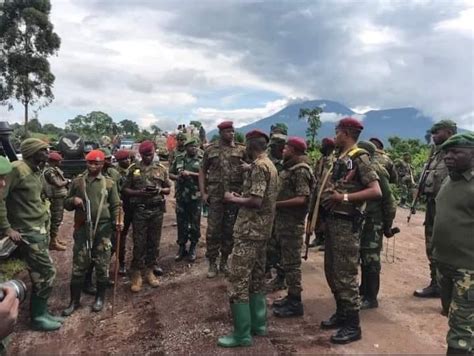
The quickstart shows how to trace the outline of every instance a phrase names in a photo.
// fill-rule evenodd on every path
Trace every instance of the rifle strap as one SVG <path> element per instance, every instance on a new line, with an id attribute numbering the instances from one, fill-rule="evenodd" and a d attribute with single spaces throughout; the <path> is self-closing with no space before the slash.
<path id="1" fill-rule="evenodd" d="M 101 214 L 102 214 L 102 210 L 105 198 L 107 192 L 106 187 L 106 178 L 104 177 L 102 177 L 101 184 L 101 195 L 99 204 L 98 211 L 94 227 L 94 239 L 96 234 L 96 233 Z"/>

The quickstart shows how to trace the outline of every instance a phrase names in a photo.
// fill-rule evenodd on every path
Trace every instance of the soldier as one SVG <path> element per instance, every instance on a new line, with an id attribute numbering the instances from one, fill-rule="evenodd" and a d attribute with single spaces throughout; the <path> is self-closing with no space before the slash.
<path id="1" fill-rule="evenodd" d="M 412 190 L 415 184 L 413 173 L 413 168 L 411 164 L 411 155 L 407 152 L 402 155 L 403 160 L 396 160 L 395 165 L 397 172 L 398 180 L 398 184 L 400 191 L 400 199 L 399 206 L 404 207 L 408 207 L 413 199 Z"/>
<path id="2" fill-rule="evenodd" d="M 67 186 L 70 181 L 64 177 L 63 173 L 59 166 L 62 160 L 62 156 L 56 152 L 50 152 L 48 160 L 48 167 L 44 170 L 45 189 L 45 193 L 50 202 L 50 211 L 51 215 L 50 226 L 50 240 L 49 249 L 51 250 L 64 251 L 66 248 L 65 244 L 59 240 L 58 234 L 59 228 L 62 222 L 64 213 L 64 198 L 68 195 Z"/>
<path id="3" fill-rule="evenodd" d="M 379 163 L 386 169 L 389 174 L 390 178 L 389 183 L 396 184 L 398 180 L 397 173 L 394 163 L 388 155 L 384 150 L 384 146 L 383 141 L 378 138 L 374 137 L 368 140 L 376 146 L 376 150 L 374 155 L 372 159 Z"/>
<path id="4" fill-rule="evenodd" d="M 382 198 L 377 174 L 371 167 L 368 153 L 355 145 L 364 125 L 355 119 L 349 117 L 340 120 L 336 127 L 335 144 L 339 154 L 330 173 L 330 178 L 326 184 L 321 186 L 321 204 L 326 222 L 325 261 L 324 262 L 326 278 L 336 301 L 336 313 L 320 324 L 322 329 L 339 329 L 331 338 L 331 342 L 339 344 L 352 342 L 361 339 L 361 332 L 359 316 L 360 302 L 357 277 L 359 261 L 360 235 L 363 219 L 363 208 L 365 201 Z"/>
<path id="5" fill-rule="evenodd" d="M 46 203 L 42 197 L 43 188 L 40 167 L 44 165 L 48 158 L 47 143 L 35 138 L 29 138 L 21 142 L 20 149 L 24 160 L 12 162 L 13 169 L 7 177 L 7 183 L 0 201 L 0 231 L 18 244 L 22 258 L 26 262 L 32 283 L 31 304 L 30 314 L 32 327 L 36 330 L 47 331 L 58 330 L 61 326 L 62 318 L 52 316 L 47 310 L 47 303 L 51 293 L 56 272 L 49 254 L 49 238 L 47 228 L 49 217 Z"/>
<path id="6" fill-rule="evenodd" d="M 302 316 L 304 312 L 301 300 L 302 285 L 301 280 L 301 250 L 303 242 L 306 215 L 308 211 L 308 199 L 314 184 L 314 179 L 310 165 L 310 161 L 306 154 L 307 147 L 304 139 L 297 137 L 289 137 L 283 152 L 284 165 L 283 169 L 279 174 L 279 190 L 276 205 L 275 232 L 280 243 L 282 266 L 284 270 L 286 283 L 288 287 L 288 296 L 273 302 L 273 314 L 278 317 Z"/>
<path id="7" fill-rule="evenodd" d="M 118 165 L 116 169 L 120 175 L 120 177 L 118 188 L 120 197 L 122 201 L 122 207 L 124 214 L 124 226 L 120 236 L 119 266 L 119 274 L 126 275 L 125 257 L 126 251 L 126 240 L 130 226 L 131 226 L 133 215 L 133 210 L 131 206 L 129 197 L 123 193 L 123 186 L 129 173 L 130 169 L 134 169 L 130 158 L 131 152 L 127 150 L 118 150 L 114 155 L 118 163 Z M 115 251 L 116 241 L 115 242 L 115 234 L 112 241 L 113 243 L 113 251 Z"/>
<path id="8" fill-rule="evenodd" d="M 172 165 L 176 157 L 180 155 L 184 155 L 186 151 L 184 145 L 187 140 L 187 137 L 185 133 L 181 132 L 179 132 L 176 136 L 177 144 L 176 148 L 169 153 L 169 158 L 168 156 L 170 166 Z"/>
<path id="9" fill-rule="evenodd" d="M 243 174 L 242 164 L 246 159 L 245 146 L 234 141 L 234 134 L 233 121 L 224 121 L 218 125 L 220 137 L 219 142 L 209 145 L 205 150 L 199 174 L 199 183 L 202 201 L 209 204 L 208 225 L 206 236 L 207 249 L 206 256 L 209 261 L 208 278 L 214 278 L 218 274 L 216 260 L 221 253 L 219 268 L 221 273 L 226 274 L 228 270 L 227 263 L 228 256 L 232 253 L 233 243 L 233 229 L 238 210 L 238 205 L 223 201 L 224 191 L 242 192 Z"/>
<path id="10" fill-rule="evenodd" d="M 284 271 L 281 265 L 281 250 L 280 243 L 273 228 L 271 236 L 267 244 L 267 251 L 266 274 L 269 274 L 271 279 L 271 269 L 276 268 L 276 276 L 267 283 L 267 290 L 272 291 L 286 289 L 285 276 Z M 287 136 L 279 133 L 271 134 L 268 153 L 268 157 L 276 167 L 278 174 L 283 168 L 283 150 L 286 144 Z"/>
<path id="11" fill-rule="evenodd" d="M 130 171 L 123 188 L 124 193 L 130 197 L 130 201 L 133 208 L 133 240 L 134 244 L 133 251 L 131 292 L 139 292 L 142 288 L 142 272 L 145 272 L 146 281 L 153 287 L 158 287 L 159 281 L 155 276 L 153 271 L 159 251 L 165 205 L 164 195 L 169 195 L 171 183 L 168 177 L 168 172 L 163 165 L 154 163 L 155 148 L 153 142 L 149 141 L 143 141 L 139 147 L 139 152 L 142 158 L 141 162 L 135 165 Z"/>
<path id="12" fill-rule="evenodd" d="M 102 174 L 109 177 L 110 178 L 118 185 L 121 178 L 121 177 L 120 173 L 115 168 L 112 163 L 112 154 L 109 148 L 101 148 L 100 150 L 104 153 L 105 157 Z"/>
<path id="13" fill-rule="evenodd" d="M 266 254 L 266 243 L 270 236 L 274 218 L 278 179 L 276 169 L 265 153 L 269 137 L 257 129 L 246 134 L 248 154 L 253 160 L 249 171 L 246 171 L 242 194 L 235 192 L 225 192 L 224 201 L 240 206 L 237 220 L 235 224 L 235 244 L 231 267 L 229 296 L 234 328 L 233 334 L 218 338 L 218 345 L 222 347 L 250 346 L 252 342 L 251 334 L 258 335 L 266 335 L 267 327 L 266 302 L 264 292 L 265 258 Z"/>
<path id="14" fill-rule="evenodd" d="M 201 204 L 198 179 L 200 166 L 202 160 L 202 156 L 198 154 L 199 143 L 197 139 L 191 138 L 185 144 L 186 153 L 176 157 L 170 170 L 170 178 L 176 181 L 176 213 L 178 236 L 177 242 L 180 247 L 174 261 L 180 261 L 187 255 L 186 244 L 189 239 L 191 242 L 189 252 L 189 260 L 193 263 L 196 259 L 196 247 L 200 237 Z"/>
<path id="15" fill-rule="evenodd" d="M 327 171 L 332 166 L 334 159 L 334 154 L 335 144 L 333 138 L 323 138 L 321 146 L 320 151 L 322 155 L 320 159 L 316 163 L 315 167 L 314 172 L 315 179 L 318 185 L 322 180 L 324 175 Z M 320 219 L 319 223 L 315 229 L 315 236 L 314 240 L 310 243 L 309 247 L 318 247 L 319 250 L 324 250 L 324 222 Z M 313 194 L 317 194 L 317 189 L 314 189 Z"/>
<path id="16" fill-rule="evenodd" d="M 441 298 L 443 309 L 449 317 L 449 330 L 447 336 L 448 349 L 446 354 L 474 354 L 474 340 L 473 336 L 474 324 L 473 314 L 474 300 L 474 241 L 473 237 L 474 225 L 474 132 L 453 135 L 441 145 L 445 163 L 449 172 L 449 176 L 442 185 L 436 197 L 436 214 L 433 229 L 433 256 L 436 261 L 437 277 L 441 290 Z"/>
<path id="17" fill-rule="evenodd" d="M 91 309 L 96 313 L 103 309 L 105 298 L 105 293 L 108 283 L 108 273 L 111 255 L 111 239 L 114 229 L 118 224 L 118 219 L 120 203 L 116 185 L 112 179 L 102 174 L 105 157 L 101 150 L 93 150 L 86 155 L 87 171 L 73 180 L 71 188 L 65 201 L 65 208 L 70 211 L 75 211 L 74 220 L 74 234 L 73 263 L 70 287 L 71 299 L 68 308 L 63 311 L 63 316 L 69 316 L 80 307 L 81 292 L 87 272 L 91 264 L 95 265 L 97 282 L 95 301 Z"/>
<path id="18" fill-rule="evenodd" d="M 284 123 L 277 123 L 273 125 L 271 125 L 271 129 L 270 138 L 275 134 L 279 134 L 287 136 L 288 134 L 288 126 Z"/>
<path id="19" fill-rule="evenodd" d="M 380 273 L 381 269 L 380 254 L 382 248 L 384 235 L 388 238 L 393 237 L 392 229 L 392 225 L 396 212 L 396 203 L 391 190 L 389 182 L 390 176 L 386 169 L 375 159 L 376 147 L 372 142 L 366 141 L 359 141 L 358 147 L 364 149 L 369 153 L 371 160 L 371 166 L 375 170 L 379 177 L 379 182 L 382 193 L 382 199 L 368 201 L 366 208 L 366 216 L 360 238 L 361 282 L 359 289 L 362 298 L 361 309 L 369 309 L 378 307 L 378 302 L 377 298 L 380 285 Z"/>
<path id="20" fill-rule="evenodd" d="M 420 187 L 422 193 L 426 199 L 426 209 L 424 227 L 426 252 L 429 263 L 431 280 L 429 286 L 414 291 L 414 296 L 425 298 L 435 298 L 439 297 L 439 288 L 436 279 L 436 265 L 433 259 L 432 242 L 433 226 L 436 213 L 436 203 L 435 199 L 441 187 L 441 185 L 448 175 L 448 169 L 444 161 L 445 151 L 440 149 L 443 143 L 457 132 L 457 128 L 456 123 L 450 120 L 443 120 L 434 124 L 431 129 L 432 137 L 435 146 L 427 164 L 427 175 L 424 186 Z"/>

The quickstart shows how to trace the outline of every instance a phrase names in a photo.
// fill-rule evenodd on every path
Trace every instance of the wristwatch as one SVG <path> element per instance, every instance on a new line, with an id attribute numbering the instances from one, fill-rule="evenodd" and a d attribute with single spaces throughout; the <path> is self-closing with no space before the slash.
<path id="1" fill-rule="evenodd" d="M 343 195 L 343 201 L 345 202 L 349 202 L 348 195 L 349 194 L 345 193 Z"/>

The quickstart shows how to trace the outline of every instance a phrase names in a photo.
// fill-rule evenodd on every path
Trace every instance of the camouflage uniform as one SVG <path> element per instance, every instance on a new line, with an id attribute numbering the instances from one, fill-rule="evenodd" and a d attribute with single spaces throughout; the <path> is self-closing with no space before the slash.
<path id="1" fill-rule="evenodd" d="M 200 229 L 201 207 L 198 177 L 178 177 L 176 185 L 175 198 L 176 196 L 176 213 L 178 232 L 178 237 L 177 241 L 178 245 L 186 244 L 188 239 L 193 243 L 197 243 L 200 237 Z M 171 174 L 178 175 L 180 171 L 186 170 L 187 171 L 198 173 L 202 159 L 198 152 L 195 157 L 191 157 L 186 154 L 177 156 L 174 161 L 170 171 Z"/>
<path id="2" fill-rule="evenodd" d="M 130 227 L 132 223 L 133 214 L 133 210 L 130 203 L 130 198 L 123 193 L 123 187 L 130 170 L 133 169 L 134 164 L 131 164 L 127 169 L 117 166 L 116 170 L 120 174 L 120 178 L 118 182 L 118 189 L 120 197 L 122 201 L 122 207 L 124 214 L 124 225 L 120 235 L 120 240 L 119 263 L 122 268 L 125 264 L 126 246 L 126 240 Z M 112 247 L 114 252 L 116 247 L 115 234 L 112 241 L 113 245 Z"/>
<path id="3" fill-rule="evenodd" d="M 165 201 L 162 194 L 157 194 L 151 197 L 131 197 L 130 201 L 133 209 L 133 238 L 134 242 L 132 266 L 132 270 L 141 270 L 145 268 L 153 268 L 159 255 L 160 244 Z M 140 190 L 150 186 L 160 189 L 172 186 L 166 169 L 163 165 L 152 163 L 148 166 L 142 163 L 138 163 L 131 168 L 123 188 L 129 188 L 135 190 Z"/>
<path id="4" fill-rule="evenodd" d="M 380 149 L 376 149 L 375 153 L 372 159 L 373 161 L 378 163 L 383 167 L 385 168 L 389 175 L 389 183 L 396 184 L 398 180 L 398 177 L 396 168 L 392 160 L 391 159 L 384 150 Z"/>
<path id="5" fill-rule="evenodd" d="M 270 236 L 274 218 L 278 179 L 276 168 L 268 158 L 266 154 L 262 154 L 252 163 L 251 170 L 245 173 L 242 196 L 246 197 L 255 196 L 263 199 L 262 205 L 260 209 L 242 207 L 239 211 L 234 230 L 235 238 L 235 244 L 233 253 L 230 278 L 231 287 L 229 293 L 231 303 L 249 303 L 249 294 L 259 294 L 264 293 L 264 285 L 266 250 L 266 243 Z"/>
<path id="6" fill-rule="evenodd" d="M 233 245 L 233 229 L 239 208 L 234 204 L 223 203 L 224 191 L 232 191 L 238 193 L 242 191 L 243 176 L 241 168 L 241 161 L 246 159 L 246 152 L 245 146 L 239 143 L 234 143 L 228 146 L 219 142 L 208 146 L 204 152 L 202 163 L 202 170 L 207 177 L 206 182 L 206 189 L 209 196 L 209 203 L 208 226 L 206 234 L 206 239 L 207 247 L 206 256 L 211 263 L 215 263 L 220 251 L 221 255 L 221 262 L 226 261 L 228 256 L 232 253 Z"/>
<path id="7" fill-rule="evenodd" d="M 398 184 L 400 191 L 400 205 L 411 204 L 413 197 L 412 190 L 414 185 L 413 168 L 410 163 L 403 160 L 399 160 L 395 163 L 398 177 Z"/>
<path id="8" fill-rule="evenodd" d="M 305 226 L 305 219 L 308 209 L 307 205 L 302 207 L 280 208 L 276 210 L 275 228 L 275 232 L 281 245 L 281 256 L 282 266 L 285 273 L 285 279 L 288 286 L 288 296 L 300 297 L 302 289 L 301 276 L 301 251 Z M 286 161 L 283 169 L 279 174 L 279 184 L 278 201 L 282 201 L 301 196 L 309 197 L 314 183 L 314 178 L 306 156 L 298 156 L 293 159 Z"/>
<path id="9" fill-rule="evenodd" d="M 59 167 L 48 166 L 44 171 L 45 187 L 45 193 L 50 202 L 50 211 L 51 215 L 50 226 L 50 237 L 51 241 L 55 241 L 57 238 L 58 231 L 63 219 L 64 211 L 64 199 L 67 195 L 68 192 L 65 184 L 67 181 L 62 171 Z"/>
<path id="10" fill-rule="evenodd" d="M 178 156 L 185 155 L 186 151 L 184 146 L 180 149 L 177 148 L 169 153 L 168 159 L 170 166 L 172 165 L 174 161 Z"/>
<path id="11" fill-rule="evenodd" d="M 73 180 L 68 196 L 65 200 L 65 208 L 70 211 L 75 210 L 74 223 L 74 234 L 73 263 L 71 281 L 71 285 L 82 285 L 91 263 L 93 263 L 96 269 L 96 273 L 97 285 L 103 287 L 108 284 L 108 271 L 110 262 L 111 250 L 111 238 L 113 233 L 113 229 L 120 207 L 120 201 L 117 190 L 117 187 L 113 180 L 100 174 L 96 177 L 92 177 L 86 172 Z M 91 221 L 94 229 L 96 225 L 96 221 L 98 221 L 97 228 L 92 241 L 88 229 L 88 225 L 86 212 L 82 209 L 74 207 L 74 197 L 80 197 L 86 206 L 87 199 L 90 201 L 91 215 Z M 102 195 L 104 195 L 103 204 L 100 211 L 99 210 Z M 87 244 L 88 239 L 91 243 L 91 249 L 88 251 Z"/>
<path id="12" fill-rule="evenodd" d="M 321 205 L 322 213 L 326 215 L 326 229 L 325 254 L 324 265 L 327 282 L 336 300 L 338 315 L 344 315 L 359 311 L 360 305 L 359 291 L 357 278 L 359 261 L 360 237 L 364 204 L 353 202 L 341 202 L 331 211 L 327 213 Z M 339 156 L 334 164 L 332 175 L 322 195 L 322 200 L 331 195 L 331 190 L 335 190 L 341 193 L 352 193 L 362 190 L 374 181 L 378 180 L 378 176 L 371 166 L 367 152 L 354 146 L 346 155 Z"/>

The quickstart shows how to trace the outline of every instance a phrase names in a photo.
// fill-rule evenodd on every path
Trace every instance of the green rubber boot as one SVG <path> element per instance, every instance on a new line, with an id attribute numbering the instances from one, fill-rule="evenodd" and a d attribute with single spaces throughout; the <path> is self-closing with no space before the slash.
<path id="1" fill-rule="evenodd" d="M 250 309 L 249 304 L 239 303 L 231 303 L 231 309 L 233 320 L 234 330 L 232 334 L 221 337 L 218 340 L 218 346 L 230 348 L 233 347 L 247 346 L 251 346 L 252 342 L 251 333 L 250 335 L 251 328 L 251 324 Z"/>
<path id="2" fill-rule="evenodd" d="M 43 331 L 53 331 L 58 329 L 62 326 L 60 322 L 52 319 L 47 310 L 47 299 L 31 294 L 31 325 L 34 330 Z"/>
<path id="3" fill-rule="evenodd" d="M 266 299 L 264 294 L 259 293 L 257 294 L 251 294 L 249 300 L 251 320 L 251 331 L 252 335 L 263 336 L 267 334 L 267 312 Z"/>

